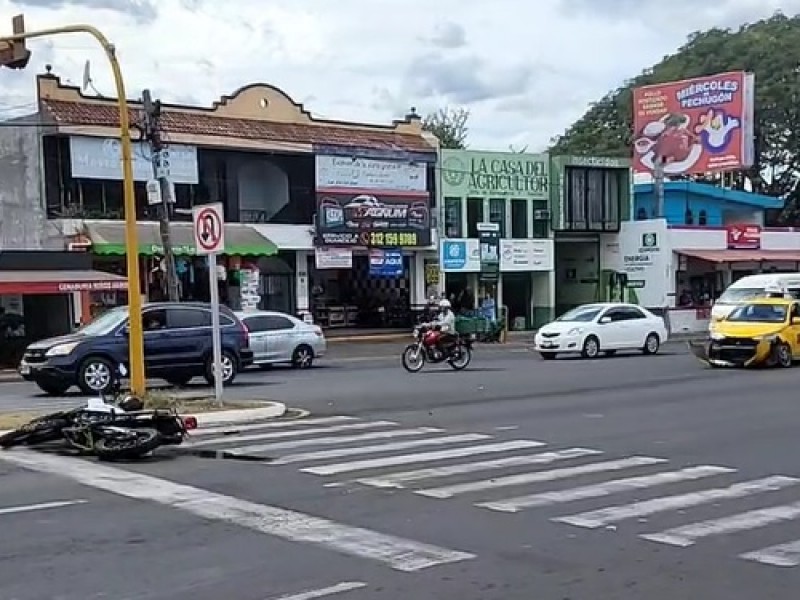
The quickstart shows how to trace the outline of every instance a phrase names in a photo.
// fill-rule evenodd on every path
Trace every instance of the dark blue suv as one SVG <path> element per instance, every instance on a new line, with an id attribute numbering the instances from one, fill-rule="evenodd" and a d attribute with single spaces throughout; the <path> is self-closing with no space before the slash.
<path id="1" fill-rule="evenodd" d="M 75 384 L 86 394 L 96 394 L 106 392 L 111 388 L 118 365 L 123 364 L 129 369 L 128 306 L 111 309 L 74 333 L 33 343 L 27 348 L 18 370 L 25 380 L 34 382 L 49 395 L 62 395 Z M 174 385 L 183 386 L 196 376 L 202 376 L 213 385 L 212 326 L 212 313 L 210 304 L 198 303 L 154 303 L 144 305 L 142 313 L 146 377 L 161 378 Z M 233 312 L 225 307 L 220 307 L 223 383 L 231 384 L 240 370 L 252 364 L 253 354 L 249 347 L 249 332 Z"/>

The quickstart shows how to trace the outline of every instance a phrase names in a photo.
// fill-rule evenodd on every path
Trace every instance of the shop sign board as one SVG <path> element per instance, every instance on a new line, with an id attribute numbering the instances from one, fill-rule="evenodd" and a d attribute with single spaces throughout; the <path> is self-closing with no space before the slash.
<path id="1" fill-rule="evenodd" d="M 390 160 L 379 160 L 345 156 L 317 155 L 316 160 L 316 192 L 355 191 L 366 191 L 413 192 L 427 194 L 427 168 L 425 164 L 416 164 L 408 161 Z"/>
<path id="2" fill-rule="evenodd" d="M 726 226 L 727 247 L 730 249 L 759 249 L 761 246 L 761 229 L 760 225 L 744 224 L 731 224 Z"/>
<path id="3" fill-rule="evenodd" d="M 500 244 L 500 272 L 525 272 L 550 271 L 554 269 L 554 245 L 553 240 L 545 239 L 501 239 Z"/>
<path id="4" fill-rule="evenodd" d="M 548 154 L 530 154 L 502 152 L 477 152 L 461 150 L 441 150 L 441 172 L 442 192 L 444 196 L 507 198 L 526 198 L 540 200 L 549 200 L 550 177 L 549 158 Z"/>
<path id="5" fill-rule="evenodd" d="M 672 286 L 672 275 L 671 271 L 672 249 L 669 240 L 667 225 L 664 219 L 627 222 L 623 223 L 619 236 L 622 259 L 622 270 L 627 276 L 627 287 L 631 301 L 649 308 L 662 308 L 668 306 L 668 295 Z"/>
<path id="6" fill-rule="evenodd" d="M 353 254 L 351 248 L 331 248 L 317 247 L 315 250 L 315 263 L 316 269 L 352 269 L 353 263 Z"/>

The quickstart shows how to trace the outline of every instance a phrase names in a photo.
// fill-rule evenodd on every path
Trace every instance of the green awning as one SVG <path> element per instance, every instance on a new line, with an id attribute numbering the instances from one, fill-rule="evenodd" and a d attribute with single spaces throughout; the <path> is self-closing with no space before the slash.
<path id="1" fill-rule="evenodd" d="M 276 245 L 253 228 L 245 224 L 225 224 L 225 256 L 269 256 L 277 254 L 278 250 Z M 100 255 L 126 255 L 125 223 L 115 222 L 101 223 L 95 222 L 86 225 L 86 235 L 91 239 L 93 252 Z M 137 229 L 139 254 L 147 256 L 163 255 L 163 251 L 158 222 L 138 222 Z M 170 234 L 174 253 L 179 256 L 195 256 L 195 250 L 192 223 L 172 222 L 170 226 Z"/>

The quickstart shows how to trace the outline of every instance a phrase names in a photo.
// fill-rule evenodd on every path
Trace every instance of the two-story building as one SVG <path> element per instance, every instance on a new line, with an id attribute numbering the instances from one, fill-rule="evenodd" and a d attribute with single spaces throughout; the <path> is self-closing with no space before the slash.
<path id="1" fill-rule="evenodd" d="M 252 84 L 206 107 L 163 104 L 161 122 L 162 136 L 169 146 L 170 178 L 175 194 L 170 227 L 183 299 L 207 300 L 209 277 L 217 278 L 222 299 L 234 308 L 251 305 L 293 313 L 311 313 L 322 326 L 362 326 L 407 325 L 412 308 L 425 302 L 425 258 L 437 258 L 434 218 L 437 140 L 422 130 L 420 118 L 414 113 L 387 126 L 317 119 L 284 92 L 267 84 Z M 24 234 L 5 231 L 1 239 L 23 248 L 61 248 L 91 253 L 96 270 L 125 276 L 125 236 L 117 103 L 114 99 L 86 96 L 49 73 L 37 76 L 38 112 L 24 125 L 0 130 L 0 172 L 20 183 L 0 196 L 4 218 L 13 207 L 15 220 L 3 219 L 4 229 L 25 223 Z M 146 183 L 153 178 L 149 145 L 134 143 L 134 171 L 142 294 L 149 299 L 163 298 L 163 253 L 155 206 L 148 205 Z M 191 226 L 191 207 L 213 202 L 224 204 L 226 249 L 218 273 L 209 275 L 203 258 L 195 256 Z M 81 320 L 99 308 L 126 301 L 126 291 L 104 289 L 75 304 L 74 311 Z M 129 101 L 134 140 L 141 140 L 143 117 L 141 101 Z"/>
<path id="2" fill-rule="evenodd" d="M 665 182 L 664 197 L 664 218 L 654 218 L 655 201 L 653 184 L 645 183 L 635 185 L 634 220 L 623 224 L 617 247 L 609 247 L 605 261 L 627 275 L 627 299 L 668 315 L 672 332 L 706 331 L 708 324 L 711 303 L 733 282 L 746 275 L 774 272 L 800 272 L 800 232 L 791 228 L 765 227 L 765 211 L 780 209 L 784 203 L 783 199 L 692 182 Z"/>

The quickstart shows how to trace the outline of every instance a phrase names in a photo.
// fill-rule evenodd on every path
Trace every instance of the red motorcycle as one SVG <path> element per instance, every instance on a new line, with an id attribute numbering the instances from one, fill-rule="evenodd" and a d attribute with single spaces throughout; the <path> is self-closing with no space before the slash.
<path id="1" fill-rule="evenodd" d="M 446 361 L 454 370 L 463 370 L 470 364 L 472 356 L 472 341 L 470 337 L 456 335 L 455 339 L 444 348 L 439 348 L 438 343 L 443 333 L 437 327 L 430 324 L 421 324 L 414 329 L 413 335 L 415 341 L 404 349 L 402 356 L 403 367 L 409 372 L 414 373 L 419 372 L 427 362 L 434 364 Z"/>

